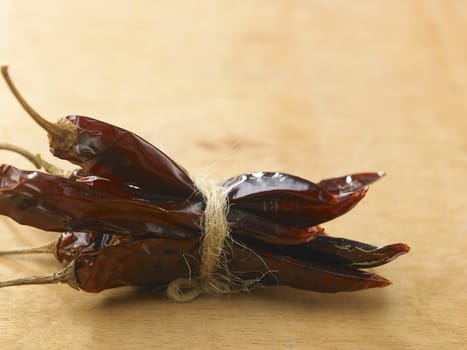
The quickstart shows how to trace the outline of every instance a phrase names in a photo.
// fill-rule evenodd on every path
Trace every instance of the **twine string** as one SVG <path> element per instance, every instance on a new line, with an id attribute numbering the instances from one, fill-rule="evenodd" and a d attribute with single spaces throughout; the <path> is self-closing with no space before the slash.
<path id="1" fill-rule="evenodd" d="M 176 302 L 187 302 L 192 300 L 203 294 L 217 294 L 232 293 L 234 290 L 224 247 L 226 243 L 226 240 L 230 238 L 227 219 L 228 209 L 228 201 L 223 192 L 223 188 L 213 181 L 202 178 L 195 181 L 196 186 L 205 197 L 206 207 L 201 219 L 200 225 L 203 233 L 200 250 L 201 260 L 198 275 L 194 277 L 180 278 L 173 281 L 168 285 L 166 293 L 167 297 Z"/>

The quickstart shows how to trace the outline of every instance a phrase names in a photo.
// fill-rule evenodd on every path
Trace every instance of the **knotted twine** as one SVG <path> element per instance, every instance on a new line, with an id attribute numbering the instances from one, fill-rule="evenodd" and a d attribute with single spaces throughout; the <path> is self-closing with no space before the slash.
<path id="1" fill-rule="evenodd" d="M 197 187 L 205 199 L 206 207 L 200 221 L 200 225 L 202 229 L 202 240 L 200 250 L 201 261 L 198 273 L 196 277 L 179 278 L 169 283 L 166 292 L 167 297 L 176 302 L 187 302 L 192 300 L 203 294 L 218 294 L 231 293 L 235 291 L 232 277 L 228 267 L 225 254 L 225 248 L 226 240 L 230 239 L 227 217 L 229 207 L 227 199 L 223 191 L 223 187 L 213 181 L 202 178 L 194 180 Z"/>

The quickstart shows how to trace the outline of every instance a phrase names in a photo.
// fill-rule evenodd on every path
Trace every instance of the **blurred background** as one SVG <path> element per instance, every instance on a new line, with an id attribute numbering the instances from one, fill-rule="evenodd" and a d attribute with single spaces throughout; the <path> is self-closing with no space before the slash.
<path id="1" fill-rule="evenodd" d="M 10 65 L 10 74 L 29 103 L 51 121 L 70 114 L 92 116 L 134 131 L 163 150 L 187 169 L 202 171 L 219 180 L 248 171 L 277 170 L 316 180 L 354 172 L 385 170 L 389 175 L 371 189 L 366 199 L 354 211 L 324 226 L 330 234 L 380 244 L 402 241 L 412 246 L 412 253 L 378 270 L 395 283 L 389 288 L 352 294 L 322 295 L 283 288 L 270 289 L 228 299 L 206 297 L 185 305 L 174 305 L 147 294 L 125 289 L 94 295 L 78 293 L 64 286 L 28 287 L 0 290 L 0 343 L 22 349 L 33 341 L 40 348 L 129 345 L 139 346 L 216 348 L 263 347 L 286 349 L 316 348 L 461 348 L 466 340 L 467 308 L 466 283 L 467 217 L 466 197 L 467 153 L 467 1 L 401 1 L 278 1 L 106 1 L 0 1 L 0 63 Z M 23 112 L 4 84 L 0 84 L 0 140 L 40 152 L 50 160 L 46 136 Z M 53 235 L 17 225 L 4 217 L 0 221 L 0 247 L 32 246 L 52 239 Z M 0 279 L 53 271 L 59 266 L 44 257 L 10 258 L 0 257 Z M 0 162 L 31 167 L 16 155 L 2 152 Z"/>

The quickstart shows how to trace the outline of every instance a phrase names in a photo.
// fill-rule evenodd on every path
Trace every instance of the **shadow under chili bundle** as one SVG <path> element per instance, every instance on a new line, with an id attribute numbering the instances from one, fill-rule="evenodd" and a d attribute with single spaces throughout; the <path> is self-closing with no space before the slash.
<path id="1" fill-rule="evenodd" d="M 47 231 L 62 232 L 57 241 L 45 247 L 1 252 L 7 254 L 49 252 L 66 265 L 64 269 L 54 274 L 0 282 L 0 287 L 25 284 L 66 283 L 74 288 L 94 292 L 126 285 L 167 287 L 168 297 L 177 301 L 190 301 L 202 293 L 213 294 L 247 291 L 256 285 L 282 285 L 321 292 L 352 291 L 389 285 L 388 280 L 376 274 L 360 270 L 384 264 L 409 251 L 409 247 L 402 243 L 377 247 L 356 241 L 328 236 L 319 225 L 349 211 L 366 195 L 368 185 L 382 177 L 383 173 L 361 173 L 323 180 L 316 184 L 298 177 L 278 172 L 262 172 L 243 174 L 229 179 L 221 184 L 193 181 L 186 171 L 158 149 L 135 134 L 104 122 L 87 117 L 71 115 L 54 124 L 44 119 L 27 104 L 13 84 L 4 65 L 2 73 L 10 89 L 23 107 L 39 125 L 48 132 L 51 153 L 75 164 L 79 167 L 69 175 L 22 148 L 0 143 L 0 148 L 15 151 L 30 159 L 40 171 L 25 171 L 6 164 L 0 166 L 0 212 L 21 224 L 28 225 Z"/>

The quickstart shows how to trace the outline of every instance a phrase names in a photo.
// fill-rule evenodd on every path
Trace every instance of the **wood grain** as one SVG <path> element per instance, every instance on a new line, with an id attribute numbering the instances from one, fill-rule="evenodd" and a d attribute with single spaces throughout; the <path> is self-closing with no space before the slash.
<path id="1" fill-rule="evenodd" d="M 20 287 L 0 290 L 0 347 L 16 349 L 104 348 L 297 349 L 461 349 L 467 340 L 467 258 L 467 185 L 467 3 L 462 1 L 261 1 L 110 1 L 5 1 L 0 2 L 0 60 L 11 67 L 11 74 L 31 104 L 51 120 L 73 113 L 100 118 L 132 130 L 159 146 L 188 169 L 202 169 L 218 180 L 246 171 L 279 170 L 316 180 L 355 171 L 386 170 L 389 176 L 372 188 L 365 201 L 349 214 L 326 225 L 329 233 L 379 244 L 402 241 L 412 245 L 411 254 L 377 270 L 395 283 L 388 288 L 351 294 L 323 295 L 284 288 L 259 289 L 251 294 L 220 298 L 204 297 L 188 304 L 172 304 L 149 292 L 125 288 L 92 295 L 61 286 Z M 0 85 L 0 139 L 47 155 L 46 137 L 24 114 L 4 85 Z M 0 257 L 0 279 L 54 271 L 60 267 L 49 257 Z M 0 222 L 0 247 L 33 246 L 51 240 L 55 235 L 20 226 L 3 217 Z M 30 167 L 18 157 L 2 151 L 1 162 Z"/>

